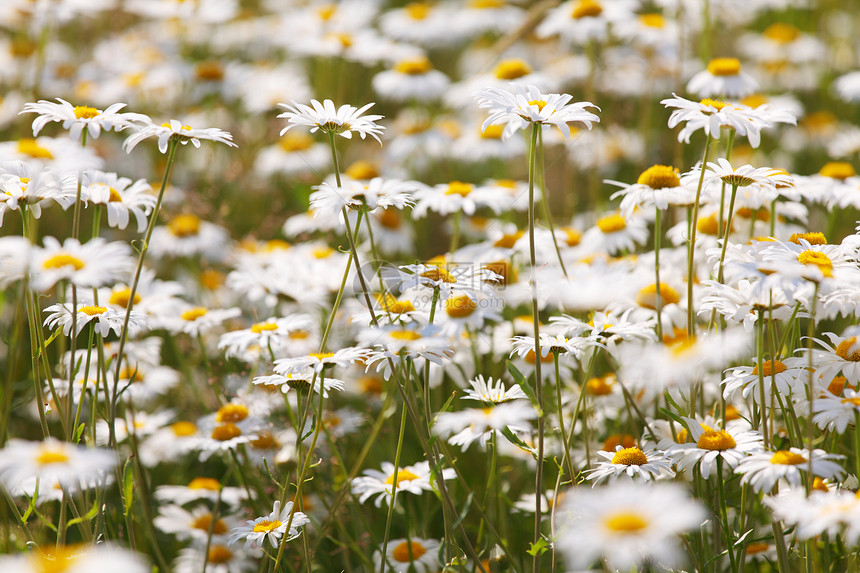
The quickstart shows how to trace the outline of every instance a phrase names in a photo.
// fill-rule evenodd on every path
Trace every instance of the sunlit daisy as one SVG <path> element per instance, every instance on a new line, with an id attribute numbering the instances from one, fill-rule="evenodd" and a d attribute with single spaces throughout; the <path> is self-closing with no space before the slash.
<path id="1" fill-rule="evenodd" d="M 231 516 L 221 515 L 216 518 L 207 505 L 197 505 L 189 511 L 178 505 L 167 505 L 159 508 L 159 513 L 153 520 L 153 525 L 161 531 L 173 535 L 179 540 L 195 540 L 205 542 L 211 529 L 213 535 L 225 536 L 238 521 Z"/>
<path id="2" fill-rule="evenodd" d="M 152 194 L 152 188 L 146 180 L 142 179 L 132 182 L 132 180 L 113 173 L 92 170 L 84 172 L 82 183 L 82 197 L 91 204 L 103 205 L 107 212 L 108 223 L 110 227 L 125 229 L 129 223 L 130 215 L 134 215 L 137 222 L 137 232 L 143 232 L 146 227 L 148 214 L 152 211 L 156 202 L 156 196 Z M 71 195 L 76 192 L 77 178 L 69 178 L 64 181 L 64 190 Z"/>
<path id="3" fill-rule="evenodd" d="M 754 492 L 770 492 L 779 480 L 785 480 L 792 488 L 801 487 L 805 472 L 811 467 L 813 474 L 825 479 L 837 477 L 844 472 L 843 467 L 835 460 L 843 460 L 844 456 L 828 453 L 820 449 L 813 449 L 811 456 L 811 466 L 809 450 L 793 447 L 787 450 L 779 450 L 775 452 L 766 451 L 752 454 L 742 459 L 735 469 L 735 473 L 742 474 L 741 484 L 750 484 Z"/>
<path id="4" fill-rule="evenodd" d="M 813 405 L 813 421 L 823 430 L 828 430 L 843 434 L 850 424 L 855 424 L 860 410 L 860 393 L 846 388 L 841 395 L 837 396 L 827 392 L 823 392 L 815 398 Z"/>
<path id="5" fill-rule="evenodd" d="M 803 365 L 795 363 L 786 364 L 777 359 L 765 358 L 762 362 L 761 378 L 763 383 L 765 401 L 770 400 L 772 391 L 776 391 L 783 398 L 789 397 L 794 393 L 802 392 L 808 379 L 808 373 Z M 734 400 L 739 393 L 745 400 L 751 398 L 759 405 L 761 401 L 761 391 L 759 387 L 759 366 L 743 366 L 731 369 L 726 375 L 723 381 L 724 391 L 724 397 L 728 400 Z"/>
<path id="6" fill-rule="evenodd" d="M 27 103 L 21 113 L 35 113 L 39 115 L 33 122 L 33 132 L 34 138 L 49 122 L 62 122 L 63 129 L 70 129 L 69 134 L 72 139 L 80 140 L 84 128 L 92 138 L 98 138 L 102 130 L 120 131 L 135 124 L 135 122 L 146 122 L 150 119 L 145 115 L 134 113 L 120 113 L 119 110 L 125 107 L 125 103 L 116 103 L 103 110 L 87 106 L 74 106 L 70 103 L 60 98 L 56 98 L 59 103 L 41 100 L 36 103 Z"/>
<path id="7" fill-rule="evenodd" d="M 43 238 L 44 248 L 35 248 L 31 268 L 33 289 L 40 291 L 46 290 L 61 280 L 66 280 L 80 287 L 96 287 L 126 280 L 134 266 L 134 260 L 131 255 L 131 251 L 127 244 L 120 242 L 109 242 L 97 237 L 83 244 L 72 238 L 65 239 L 62 244 L 53 237 L 47 236 Z"/>
<path id="8" fill-rule="evenodd" d="M 243 548 L 246 552 L 250 547 L 262 547 L 267 540 L 272 548 L 277 548 L 282 540 L 287 542 L 297 537 L 300 533 L 298 528 L 311 522 L 304 513 L 297 511 L 293 513 L 293 501 L 286 502 L 282 510 L 280 500 L 275 500 L 272 512 L 266 516 L 247 521 L 245 524 L 231 529 L 228 542 L 232 544 L 243 539 L 246 540 Z M 289 531 L 287 535 L 287 527 L 289 523 Z"/>
<path id="9" fill-rule="evenodd" d="M 141 126 L 135 126 L 136 132 L 127 138 L 123 144 L 123 149 L 128 153 L 142 141 L 151 137 L 156 137 L 159 151 L 163 154 L 167 152 L 169 141 L 174 140 L 186 146 L 189 142 L 197 149 L 201 146 L 200 139 L 223 143 L 233 147 L 238 147 L 232 140 L 232 136 L 229 132 L 216 128 L 194 128 L 176 119 L 172 119 L 167 122 L 160 124 L 156 124 L 149 121 Z"/>
<path id="10" fill-rule="evenodd" d="M 750 430 L 745 431 L 741 430 L 715 429 L 689 418 L 685 418 L 689 428 L 689 436 L 692 441 L 673 445 L 668 448 L 667 455 L 676 460 L 679 471 L 686 470 L 698 467 L 703 478 L 708 479 L 711 474 L 716 471 L 718 457 L 723 460 L 723 465 L 733 469 L 747 456 L 762 450 L 762 437 L 759 432 Z M 723 479 L 719 474 L 716 479 Z"/>
<path id="11" fill-rule="evenodd" d="M 575 122 L 582 123 L 590 130 L 593 123 L 600 122 L 599 117 L 585 109 L 598 107 L 589 102 L 569 103 L 574 98 L 568 94 L 544 94 L 535 86 L 510 83 L 508 88 L 485 88 L 472 93 L 480 108 L 488 108 L 490 115 L 483 123 L 482 130 L 486 130 L 490 126 L 496 124 L 505 124 L 502 138 L 507 139 L 517 131 L 526 128 L 529 124 L 548 125 L 556 126 L 567 137 L 571 136 L 568 123 Z"/>
<path id="12" fill-rule="evenodd" d="M 287 119 L 288 125 L 280 131 L 282 136 L 290 129 L 297 126 L 309 126 L 311 132 L 320 131 L 339 135 L 350 140 L 353 132 L 358 133 L 362 139 L 369 135 L 381 143 L 380 136 L 385 127 L 379 126 L 374 122 L 384 117 L 380 115 L 372 115 L 362 116 L 374 103 L 367 104 L 360 108 L 345 104 L 336 109 L 333 101 L 327 99 L 322 103 L 312 98 L 311 103 L 312 107 L 294 101 L 291 105 L 281 103 L 277 105 L 287 110 L 276 117 Z"/>
<path id="13" fill-rule="evenodd" d="M 594 481 L 594 486 L 605 480 L 615 481 L 617 479 L 626 477 L 631 478 L 638 477 L 646 481 L 652 480 L 667 479 L 674 476 L 671 459 L 665 456 L 664 452 L 657 450 L 652 450 L 646 453 L 638 447 L 623 448 L 620 444 L 613 452 L 598 450 L 597 455 L 609 461 L 599 462 L 596 468 L 588 471 L 586 478 Z"/>
<path id="14" fill-rule="evenodd" d="M 405 492 L 416 494 L 420 494 L 426 491 L 431 491 L 433 487 L 430 482 L 431 472 L 428 462 L 424 461 L 408 466 L 402 467 L 397 471 L 396 484 L 394 474 L 395 466 L 388 462 L 382 462 L 381 471 L 372 469 L 364 470 L 363 475 L 353 479 L 351 483 L 352 493 L 360 497 L 358 502 L 362 503 L 375 496 L 375 504 L 378 508 L 384 503 L 388 504 L 395 487 L 398 494 Z M 452 479 L 455 475 L 455 470 L 446 467 L 441 474 L 442 479 Z"/>
<path id="15" fill-rule="evenodd" d="M 466 394 L 463 399 L 477 400 L 489 404 L 498 404 L 512 400 L 525 399 L 528 397 L 518 383 L 506 389 L 503 381 L 499 379 L 494 382 L 492 376 L 486 380 L 482 375 L 478 375 L 477 377 L 469 381 L 471 388 L 462 390 Z"/>
<path id="16" fill-rule="evenodd" d="M 50 313 L 45 319 L 44 325 L 50 329 L 62 327 L 64 335 L 69 336 L 74 323 L 76 327 L 76 336 L 83 330 L 86 325 L 91 324 L 101 337 L 107 337 L 111 331 L 119 335 L 123 327 L 126 313 L 107 307 L 94 304 L 77 304 L 77 316 L 73 316 L 73 305 L 69 303 L 62 303 L 49 306 L 43 310 Z M 128 328 L 131 337 L 148 327 L 147 317 L 138 311 L 132 310 L 129 316 Z"/>
<path id="17" fill-rule="evenodd" d="M 736 98 L 742 98 L 755 92 L 758 88 L 758 83 L 749 75 L 741 71 L 741 63 L 737 58 L 711 58 L 706 69 L 694 75 L 688 82 L 686 87 L 687 91 L 694 93 L 702 97 L 714 97 L 718 96 Z"/>
<path id="18" fill-rule="evenodd" d="M 438 414 L 432 428 L 433 433 L 444 436 L 450 436 L 447 441 L 453 445 L 460 446 L 464 452 L 474 441 L 479 441 L 481 447 L 486 449 L 486 443 L 498 432 L 502 431 L 506 428 L 516 434 L 528 434 L 531 430 L 530 421 L 538 416 L 536 412 L 528 401 L 519 400 L 482 408 L 476 408 L 453 412 L 443 412 Z"/>
<path id="19" fill-rule="evenodd" d="M 62 545 L 44 544 L 30 552 L 23 552 L 17 555 L 5 555 L 0 558 L 0 569 L 10 573 L 44 573 L 51 572 L 74 573 L 84 573 L 92 571 L 122 571 L 126 573 L 146 573 L 151 570 L 138 553 L 107 543 L 99 543 L 91 545 L 82 544 L 72 545 Z"/>
<path id="20" fill-rule="evenodd" d="M 57 481 L 64 487 L 77 487 L 78 483 L 98 480 L 106 484 L 104 474 L 113 469 L 117 462 L 115 453 L 106 449 L 85 447 L 49 438 L 41 442 L 35 442 L 16 439 L 10 440 L 0 452 L 0 480 L 6 488 L 15 488 L 24 480 L 35 477 L 47 483 Z"/>
<path id="21" fill-rule="evenodd" d="M 437 540 L 412 537 L 408 539 L 397 539 L 389 540 L 386 551 L 386 565 L 385 569 L 394 573 L 406 573 L 410 572 L 421 573 L 435 573 L 442 565 L 438 557 L 441 543 Z M 380 551 L 375 551 L 374 556 L 375 567 L 381 569 L 382 556 Z"/>

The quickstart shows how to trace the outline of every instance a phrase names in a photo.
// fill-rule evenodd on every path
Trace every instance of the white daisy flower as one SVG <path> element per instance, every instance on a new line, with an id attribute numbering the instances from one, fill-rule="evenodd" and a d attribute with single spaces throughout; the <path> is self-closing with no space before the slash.
<path id="1" fill-rule="evenodd" d="M 604 252 L 611 255 L 624 251 L 634 251 L 637 245 L 644 245 L 648 238 L 648 230 L 646 222 L 642 217 L 627 219 L 618 212 L 605 214 L 597 220 L 595 226 L 588 229 L 582 236 L 580 244 L 590 252 Z"/>
<path id="2" fill-rule="evenodd" d="M 441 545 L 438 540 L 413 537 L 409 539 L 394 539 L 389 541 L 386 550 L 386 565 L 385 570 L 395 573 L 436 573 L 442 565 L 438 558 Z M 382 557 L 380 549 L 374 553 L 375 570 L 381 570 Z"/>
<path id="3" fill-rule="evenodd" d="M 370 351 L 364 348 L 348 347 L 333 352 L 313 353 L 303 356 L 279 359 L 274 362 L 274 369 L 276 373 L 283 375 L 301 373 L 307 369 L 320 374 L 326 366 L 336 366 L 344 368 L 356 363 L 364 361 L 368 356 Z"/>
<path id="4" fill-rule="evenodd" d="M 357 210 L 364 209 L 373 212 L 380 208 L 384 210 L 390 207 L 397 209 L 403 209 L 413 203 L 412 194 L 418 187 L 417 183 L 376 177 L 366 182 L 353 179 L 345 179 L 339 188 L 326 182 L 314 187 L 315 191 L 310 196 L 310 207 L 314 212 L 314 216 L 338 215 L 342 218 L 342 208 Z"/>
<path id="5" fill-rule="evenodd" d="M 221 335 L 218 345 L 218 349 L 224 349 L 227 357 L 234 357 L 250 362 L 259 357 L 260 353 L 267 350 L 274 356 L 282 355 L 289 347 L 292 335 L 299 332 L 306 333 L 311 329 L 312 321 L 308 315 L 302 314 L 295 314 L 287 317 L 275 317 L 253 324 L 247 329 L 232 331 Z"/>
<path id="6" fill-rule="evenodd" d="M 98 205 L 102 205 L 106 208 L 109 226 L 125 230 L 129 222 L 130 214 L 134 216 L 137 222 L 137 229 L 139 233 L 145 230 L 147 223 L 147 217 L 154 207 L 156 202 L 156 196 L 152 194 L 152 188 L 146 180 L 140 179 L 136 181 L 111 173 L 93 170 L 84 171 L 81 190 L 82 196 L 87 202 Z M 77 177 L 69 177 L 63 183 L 64 191 L 71 195 L 75 194 L 78 181 Z"/>
<path id="7" fill-rule="evenodd" d="M 45 291 L 61 280 L 65 280 L 80 287 L 96 287 L 126 280 L 134 267 L 135 261 L 127 244 L 119 242 L 108 242 L 98 237 L 82 244 L 78 240 L 70 238 L 64 240 L 62 244 L 55 237 L 47 236 L 43 238 L 44 247 L 35 249 L 30 270 L 32 274 L 32 286 L 34 290 Z"/>
<path id="8" fill-rule="evenodd" d="M 758 88 L 758 82 L 750 76 L 741 70 L 741 64 L 738 59 L 721 57 L 710 60 L 706 69 L 694 75 L 687 84 L 686 88 L 688 92 L 694 93 L 701 97 L 712 97 L 717 96 L 735 98 L 741 98 L 755 93 Z"/>
<path id="9" fill-rule="evenodd" d="M 28 162 L 14 161 L 0 164 L 0 225 L 7 211 L 19 211 L 24 207 L 37 219 L 41 217 L 42 207 L 54 202 L 60 205 L 64 210 L 73 205 L 76 199 L 76 190 L 69 191 L 59 184 L 53 172 L 49 169 L 40 167 Z"/>
<path id="10" fill-rule="evenodd" d="M 795 362 L 785 363 L 777 359 L 764 359 L 762 363 L 762 378 L 765 400 L 770 400 L 772 388 L 783 398 L 789 397 L 794 393 L 803 392 L 808 378 L 808 372 L 805 366 Z M 723 395 L 728 400 L 735 400 L 739 392 L 744 400 L 752 398 L 756 404 L 761 404 L 761 392 L 759 388 L 759 372 L 758 365 L 732 368 L 723 380 Z"/>
<path id="11" fill-rule="evenodd" d="M 421 55 L 417 57 L 407 58 L 395 63 L 392 69 L 381 71 L 372 78 L 372 86 L 375 92 L 384 99 L 397 102 L 416 101 L 424 102 L 438 100 L 444 94 L 450 83 L 450 79 L 442 72 L 433 68 L 432 62 L 425 56 Z"/>
<path id="12" fill-rule="evenodd" d="M 153 524 L 158 530 L 172 535 L 180 541 L 193 540 L 204 543 L 209 536 L 210 527 L 214 536 L 225 536 L 238 521 L 230 515 L 219 515 L 217 520 L 207 505 L 198 505 L 189 511 L 178 505 L 167 505 L 159 508 L 158 514 L 153 520 Z"/>
<path id="13" fill-rule="evenodd" d="M 40 548 L 17 555 L 0 556 L 0 570 L 11 573 L 39 573 L 49 571 L 60 571 L 64 573 L 85 573 L 93 571 L 121 571 L 125 573 L 148 573 L 152 568 L 140 558 L 140 554 L 106 543 L 89 545 L 81 544 L 56 546 L 45 544 Z"/>
<path id="14" fill-rule="evenodd" d="M 321 393 L 324 398 L 328 398 L 330 390 L 343 391 L 345 387 L 344 381 L 328 376 L 315 376 L 312 368 L 308 368 L 304 371 L 290 372 L 259 376 L 255 377 L 252 381 L 253 384 L 258 385 L 280 387 L 282 393 L 286 394 L 292 389 L 298 391 L 306 389 L 310 387 L 313 380 L 313 385 L 312 392 Z"/>
<path id="15" fill-rule="evenodd" d="M 631 220 L 637 210 L 652 210 L 656 208 L 664 211 L 671 205 L 691 205 L 695 200 L 695 189 L 691 189 L 682 185 L 678 170 L 670 166 L 656 164 L 650 167 L 641 173 L 635 184 L 630 185 L 610 180 L 603 181 L 622 188 L 610 196 L 610 201 L 622 196 L 619 207 L 620 213 L 625 220 Z"/>
<path id="16" fill-rule="evenodd" d="M 32 123 L 34 138 L 49 122 L 62 122 L 63 129 L 69 129 L 70 138 L 80 141 L 82 132 L 86 129 L 90 137 L 98 138 L 102 129 L 120 131 L 128 127 L 134 126 L 136 122 L 148 122 L 150 117 L 135 113 L 119 113 L 126 103 L 116 103 L 103 110 L 87 106 L 74 106 L 70 103 L 60 98 L 56 98 L 59 103 L 41 100 L 36 103 L 26 103 L 21 113 L 35 113 L 39 115 Z"/>
<path id="17" fill-rule="evenodd" d="M 529 124 L 550 125 L 556 126 L 566 137 L 570 137 L 570 122 L 581 122 L 590 130 L 593 123 L 600 122 L 599 117 L 585 109 L 598 107 L 589 102 L 569 103 L 573 97 L 568 94 L 544 94 L 534 85 L 524 85 L 511 82 L 507 89 L 492 87 L 478 90 L 472 94 L 480 107 L 488 109 L 490 115 L 483 123 L 482 130 L 497 123 L 505 123 L 505 128 L 502 136 L 505 140 L 518 130 L 526 128 Z"/>
<path id="18" fill-rule="evenodd" d="M 372 115 L 362 116 L 374 103 L 367 104 L 360 108 L 345 104 L 336 109 L 332 100 L 327 99 L 322 103 L 312 98 L 311 103 L 312 107 L 293 101 L 291 105 L 281 103 L 277 104 L 287 110 L 276 117 L 287 119 L 288 125 L 280 131 L 281 136 L 290 129 L 297 126 L 309 126 L 311 132 L 320 131 L 339 135 L 350 140 L 353 132 L 358 133 L 363 140 L 368 134 L 381 144 L 380 136 L 385 127 L 376 125 L 375 120 L 383 119 L 381 115 Z"/>
<path id="19" fill-rule="evenodd" d="M 852 331 L 846 331 L 842 337 L 833 333 L 824 333 L 830 341 L 830 345 L 822 339 L 815 339 L 816 343 L 825 350 L 812 349 L 813 365 L 815 369 L 814 376 L 824 384 L 828 384 L 833 378 L 841 373 L 849 383 L 856 386 L 860 381 L 860 337 L 855 335 L 851 336 Z M 804 359 L 808 357 L 807 350 L 803 349 L 801 353 Z"/>
<path id="20" fill-rule="evenodd" d="M 486 448 L 486 443 L 498 432 L 502 431 L 506 428 L 516 434 L 530 434 L 531 430 L 530 421 L 538 416 L 530 402 L 520 400 L 493 405 L 489 407 L 469 409 L 455 412 L 442 412 L 437 415 L 432 427 L 433 433 L 444 436 L 450 436 L 447 441 L 453 445 L 460 446 L 464 452 L 474 441 L 479 441 L 482 448 Z"/>
<path id="21" fill-rule="evenodd" d="M 690 418 L 684 418 L 689 428 L 689 436 L 693 441 L 670 446 L 666 451 L 667 455 L 677 461 L 677 467 L 679 471 L 688 470 L 698 466 L 703 478 L 707 479 L 715 470 L 718 456 L 723 460 L 723 465 L 734 469 L 742 459 L 751 454 L 762 451 L 762 437 L 759 432 L 750 430 L 740 430 L 714 429 Z M 716 478 L 723 479 L 723 475 Z"/>
<path id="22" fill-rule="evenodd" d="M 395 466 L 389 462 L 382 462 L 381 471 L 370 469 L 364 470 L 363 475 L 353 479 L 351 483 L 352 493 L 359 496 L 359 502 L 363 503 L 376 495 L 375 504 L 379 508 L 383 502 L 388 503 L 393 494 L 395 487 L 398 494 L 405 492 L 419 495 L 426 491 L 432 491 L 433 487 L 430 482 L 431 474 L 429 462 L 423 461 L 412 465 L 403 467 L 398 470 L 395 484 Z M 455 471 L 449 467 L 442 471 L 442 479 L 452 479 L 455 475 Z"/>
<path id="23" fill-rule="evenodd" d="M 685 488 L 675 484 L 655 483 L 618 482 L 609 486 L 598 488 L 571 488 L 566 494 L 555 517 L 557 536 L 557 546 L 564 556 L 568 567 L 574 569 L 587 569 L 600 559 L 610 570 L 631 570 L 646 562 L 668 567 L 679 565 L 682 561 L 683 552 L 678 541 L 678 535 L 700 527 L 707 514 L 704 506 L 690 498 Z"/>
<path id="24" fill-rule="evenodd" d="M 587 471 L 586 479 L 593 480 L 595 486 L 605 480 L 614 481 L 625 476 L 629 478 L 639 477 L 646 481 L 672 478 L 675 474 L 671 467 L 673 462 L 662 451 L 652 450 L 646 453 L 637 447 L 624 448 L 619 444 L 613 452 L 598 450 L 597 455 L 609 461 L 599 462 L 596 468 Z"/>
<path id="25" fill-rule="evenodd" d="M 176 312 L 179 316 L 165 317 L 163 321 L 164 327 L 174 334 L 181 332 L 194 336 L 205 333 L 219 326 L 224 322 L 237 317 L 241 315 L 241 310 L 236 307 L 221 309 L 210 309 L 206 307 L 187 304 Z"/>
<path id="26" fill-rule="evenodd" d="M 527 399 L 527 396 L 518 383 L 506 389 L 503 381 L 499 379 L 494 382 L 492 376 L 486 380 L 482 375 L 478 375 L 477 377 L 469 381 L 471 388 L 462 390 L 466 395 L 461 398 L 465 399 L 476 400 L 490 404 L 498 404 L 512 400 Z"/>
<path id="27" fill-rule="evenodd" d="M 0 452 L 0 483 L 8 489 L 13 489 L 27 479 L 36 477 L 45 483 L 58 482 L 64 487 L 76 488 L 82 482 L 98 481 L 105 484 L 105 473 L 112 470 L 117 462 L 115 452 L 99 448 L 89 448 L 48 438 L 41 442 L 35 442 L 16 439 L 10 440 Z"/>
<path id="28" fill-rule="evenodd" d="M 229 486 L 223 486 L 217 479 L 206 477 L 195 477 L 189 481 L 187 485 L 162 485 L 157 487 L 154 494 L 154 498 L 159 501 L 166 501 L 180 506 L 202 500 L 213 502 L 218 501 L 220 491 L 220 497 L 223 502 L 234 507 L 247 499 L 247 493 L 244 488 Z M 189 421 L 182 424 L 191 424 Z"/>
<path id="29" fill-rule="evenodd" d="M 850 424 L 856 424 L 857 415 L 860 411 L 860 393 L 846 388 L 841 396 L 834 395 L 829 392 L 821 392 L 813 402 L 813 421 L 823 430 L 835 431 L 839 434 L 843 434 Z"/>
<path id="30" fill-rule="evenodd" d="M 73 304 L 67 303 L 50 305 L 43 311 L 50 313 L 44 320 L 44 325 L 50 329 L 62 327 L 64 335 L 69 336 L 74 323 L 76 327 L 75 336 L 79 335 L 86 325 L 92 324 L 95 330 L 103 338 L 107 337 L 112 330 L 115 334 L 120 335 L 124 323 L 126 312 L 103 306 L 92 304 L 77 304 L 77 315 L 73 316 Z M 148 328 L 148 321 L 145 315 L 138 311 L 132 310 L 129 316 L 128 331 L 131 336 Z"/>
<path id="31" fill-rule="evenodd" d="M 287 542 L 298 537 L 300 533 L 298 528 L 309 523 L 309 519 L 304 513 L 297 511 L 293 513 L 293 501 L 286 502 L 282 510 L 280 500 L 275 500 L 273 507 L 273 511 L 266 516 L 246 521 L 245 525 L 231 528 L 228 544 L 232 544 L 245 538 L 244 550 L 248 551 L 250 547 L 263 547 L 267 539 L 272 548 L 277 548 L 281 541 Z M 289 532 L 285 537 L 289 523 Z"/>
<path id="32" fill-rule="evenodd" d="M 422 263 L 400 266 L 399 290 L 402 292 L 414 287 L 421 286 L 439 290 L 439 301 L 447 300 L 455 289 L 473 297 L 480 292 L 492 296 L 496 294 L 491 282 L 499 282 L 500 276 L 484 267 L 476 265 L 451 265 L 443 264 L 444 268 L 438 265 Z"/>
<path id="33" fill-rule="evenodd" d="M 176 119 L 172 119 L 159 125 L 152 123 L 147 117 L 147 122 L 141 126 L 135 126 L 136 132 L 127 138 L 123 144 L 123 149 L 128 153 L 142 141 L 151 137 L 156 137 L 159 151 L 166 154 L 168 147 L 168 143 L 171 139 L 177 140 L 183 145 L 190 143 L 198 149 L 201 145 L 200 140 L 208 140 L 223 143 L 233 147 L 238 147 L 232 140 L 232 136 L 229 132 L 216 128 L 194 128 Z"/>
<path id="34" fill-rule="evenodd" d="M 741 484 L 749 484 L 756 493 L 771 492 L 779 480 L 785 480 L 791 487 L 796 488 L 801 487 L 804 474 L 811 468 L 814 475 L 827 479 L 835 478 L 844 472 L 843 467 L 835 460 L 843 460 L 844 456 L 828 453 L 820 449 L 814 449 L 810 455 L 809 450 L 793 447 L 787 450 L 779 450 L 775 452 L 764 451 L 759 453 L 753 453 L 742 460 L 735 469 L 735 473 L 742 474 Z"/>
<path id="35" fill-rule="evenodd" d="M 236 548 L 227 547 L 222 540 L 213 540 L 206 553 L 204 544 L 188 546 L 180 550 L 178 556 L 173 564 L 173 572 L 178 573 L 197 573 L 206 568 L 207 573 L 249 573 L 257 570 L 259 559 L 255 559 L 250 553 L 246 553 Z M 216 0 L 232 2 L 235 0 Z M 162 0 L 173 2 L 178 0 Z M 188 3 L 182 2 L 183 7 Z M 197 6 L 196 2 L 191 5 Z"/>

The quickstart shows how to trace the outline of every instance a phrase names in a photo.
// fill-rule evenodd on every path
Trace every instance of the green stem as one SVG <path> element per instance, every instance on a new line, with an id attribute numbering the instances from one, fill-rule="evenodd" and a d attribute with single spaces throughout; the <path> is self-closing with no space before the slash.
<path id="1" fill-rule="evenodd" d="M 394 463 L 394 469 L 392 477 L 392 490 L 390 503 L 387 514 L 383 541 L 381 551 L 382 557 L 380 567 L 380 573 L 384 573 L 387 560 L 385 557 L 387 554 L 387 549 L 390 533 L 390 529 L 396 500 L 398 479 L 404 435 L 405 435 L 406 419 L 406 409 L 404 405 L 401 409 L 401 417 Z"/>
<path id="2" fill-rule="evenodd" d="M 662 319 L 662 302 L 660 278 L 660 253 L 662 237 L 662 212 L 659 207 L 655 207 L 654 253 L 655 263 L 655 304 L 657 319 L 656 330 L 658 341 L 662 342 L 663 338 Z"/>
<path id="3" fill-rule="evenodd" d="M 713 140 L 713 137 L 708 136 L 701 163 L 701 169 L 691 216 L 688 252 L 687 310 L 687 334 L 691 337 L 695 334 L 694 311 L 693 287 L 695 271 L 695 247 L 699 205 L 705 172 L 708 159 Z"/>

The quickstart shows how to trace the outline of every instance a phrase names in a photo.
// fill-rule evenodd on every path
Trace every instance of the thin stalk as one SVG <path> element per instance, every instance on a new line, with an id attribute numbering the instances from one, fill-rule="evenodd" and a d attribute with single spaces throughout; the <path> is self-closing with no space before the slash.
<path id="1" fill-rule="evenodd" d="M 541 191 L 541 203 L 545 218 L 552 237 L 553 243 L 561 269 L 566 279 L 568 275 L 563 260 L 551 215 L 549 207 L 549 202 L 548 191 L 545 180 L 545 163 L 544 148 L 542 138 L 542 131 L 539 130 L 537 149 L 538 162 L 540 165 L 539 176 L 539 187 Z"/>
<path id="2" fill-rule="evenodd" d="M 392 489 L 391 498 L 387 514 L 383 541 L 381 551 L 382 557 L 380 567 L 380 573 L 384 573 L 387 560 L 385 557 L 387 554 L 387 549 L 390 533 L 390 529 L 396 500 L 398 481 L 398 476 L 406 424 L 406 409 L 404 405 L 401 409 L 401 418 L 395 455 L 393 475 L 392 476 Z"/>
<path id="3" fill-rule="evenodd" d="M 657 316 L 656 332 L 659 341 L 663 341 L 662 318 L 662 302 L 660 278 L 660 254 L 662 235 L 662 212 L 659 207 L 655 207 L 654 253 L 655 263 L 655 304 Z"/>
<path id="4" fill-rule="evenodd" d="M 562 437 L 566 436 L 564 421 L 564 414 L 562 404 L 562 399 L 561 388 L 562 382 L 560 374 L 559 355 L 559 351 L 554 349 L 553 350 L 554 369 L 555 375 L 557 408 L 560 430 Z M 569 456 L 564 456 L 566 463 L 568 473 L 571 480 L 573 480 L 575 475 L 571 460 Z M 560 473 L 563 474 L 565 470 L 561 469 Z"/>
<path id="5" fill-rule="evenodd" d="M 535 479 L 535 512 L 533 538 L 533 544 L 537 544 L 540 538 L 541 530 L 541 498 L 542 494 L 544 445 L 545 432 L 540 353 L 540 329 L 539 310 L 537 298 L 536 260 L 535 241 L 535 204 L 534 199 L 536 151 L 538 134 L 541 127 L 537 124 L 533 124 L 529 153 L 529 196 L 528 223 L 530 263 L 530 276 L 535 349 L 535 385 L 539 411 L 538 424 L 538 442 L 537 463 Z M 533 560 L 533 572 L 538 573 L 540 569 L 540 552 L 536 551 Z"/>
<path id="6" fill-rule="evenodd" d="M 168 141 L 167 161 L 155 207 L 152 211 L 143 242 L 140 247 L 140 253 L 133 281 L 131 286 L 122 329 L 119 337 L 118 350 L 116 359 L 113 396 L 109 405 L 109 447 L 116 447 L 116 438 L 114 425 L 116 410 L 116 391 L 123 361 L 123 354 L 128 334 L 128 327 L 136 293 L 139 283 L 145 258 L 154 228 L 158 219 L 162 202 L 172 168 L 175 161 L 176 152 L 179 140 L 173 137 Z"/>
<path id="7" fill-rule="evenodd" d="M 726 499 L 724 488 L 723 469 L 723 461 L 721 456 L 717 456 L 717 476 L 719 501 L 723 532 L 727 550 L 729 557 L 732 571 L 737 572 L 737 566 L 733 549 L 733 542 L 730 524 L 728 518 Z"/>
<path id="8" fill-rule="evenodd" d="M 689 236 L 687 295 L 687 332 L 690 337 L 695 334 L 693 291 L 695 256 L 695 249 L 697 225 L 699 206 L 705 171 L 707 162 L 713 141 L 712 137 L 708 136 L 701 163 L 701 169 L 691 216 Z"/>

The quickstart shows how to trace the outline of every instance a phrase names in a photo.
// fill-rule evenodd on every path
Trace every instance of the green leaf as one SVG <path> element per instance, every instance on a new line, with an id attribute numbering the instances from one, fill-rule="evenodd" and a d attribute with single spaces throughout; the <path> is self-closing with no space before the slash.
<path id="1" fill-rule="evenodd" d="M 85 520 L 91 520 L 97 515 L 98 511 L 98 500 L 96 499 L 93 504 L 92 508 L 84 515 L 77 518 L 71 519 L 68 523 L 69 527 Z"/>
<path id="2" fill-rule="evenodd" d="M 513 377 L 516 383 L 518 383 L 534 406 L 537 407 L 538 403 L 534 388 L 529 382 L 527 378 L 522 374 L 510 360 L 506 360 L 506 367 Z"/>
<path id="3" fill-rule="evenodd" d="M 133 494 L 133 467 L 131 467 L 132 461 L 130 457 L 126 462 L 123 469 L 123 495 L 124 515 L 128 516 L 132 504 Z"/>
<path id="4" fill-rule="evenodd" d="M 502 434 L 507 440 L 521 449 L 530 453 L 537 459 L 537 450 L 530 446 L 524 442 L 519 438 L 506 426 L 501 431 Z"/>
<path id="5" fill-rule="evenodd" d="M 80 443 L 81 437 L 83 432 L 85 428 L 85 423 L 81 423 L 78 427 L 75 432 L 74 439 L 74 443 Z"/>
<path id="6" fill-rule="evenodd" d="M 532 556 L 541 555 L 546 552 L 549 548 L 549 544 L 546 539 L 543 537 L 536 542 L 530 544 L 530 548 L 527 550 L 528 554 Z"/>
<path id="7" fill-rule="evenodd" d="M 40 359 L 42 351 L 44 349 L 46 350 L 51 343 L 62 333 L 62 328 L 58 328 L 45 342 L 43 346 L 39 348 L 38 353 L 37 351 L 36 359 Z"/>

